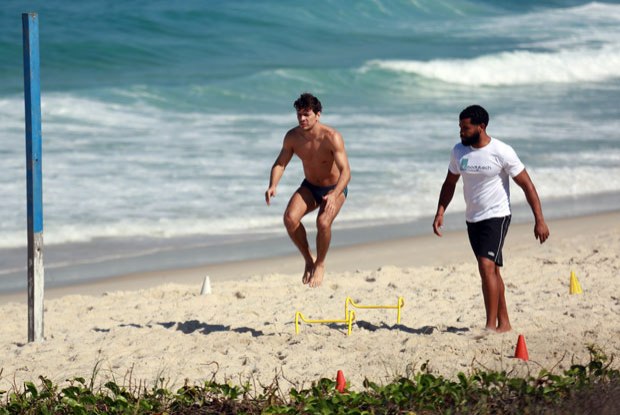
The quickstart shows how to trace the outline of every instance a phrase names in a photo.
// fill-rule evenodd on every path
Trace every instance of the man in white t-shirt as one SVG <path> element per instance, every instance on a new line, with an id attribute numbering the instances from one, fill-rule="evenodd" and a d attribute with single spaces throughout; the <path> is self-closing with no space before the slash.
<path id="1" fill-rule="evenodd" d="M 535 222 L 534 235 L 543 244 L 549 236 L 549 230 L 545 222 L 538 194 L 524 166 L 513 149 L 501 141 L 491 137 L 486 133 L 489 117 L 487 111 L 479 105 L 472 105 L 463 110 L 459 117 L 461 143 L 456 144 L 453 148 L 447 176 L 441 188 L 437 210 L 433 224 L 434 233 L 440 236 L 444 213 L 453 197 L 457 181 L 463 176 L 463 188 L 466 205 L 466 219 L 469 239 L 478 263 L 486 312 L 486 330 L 504 332 L 511 330 L 504 292 L 505 288 L 499 269 L 503 265 L 502 248 L 511 218 L 509 184 L 509 176 L 522 188 L 534 215 Z"/>

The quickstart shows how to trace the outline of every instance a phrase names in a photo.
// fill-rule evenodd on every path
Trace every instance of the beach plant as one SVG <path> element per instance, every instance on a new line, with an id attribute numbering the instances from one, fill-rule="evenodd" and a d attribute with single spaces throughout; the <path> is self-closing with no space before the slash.
<path id="1" fill-rule="evenodd" d="M 218 383 L 212 380 L 200 385 L 187 384 L 175 391 L 167 390 L 163 380 L 150 387 L 139 384 L 119 385 L 113 380 L 95 388 L 94 376 L 89 382 L 79 376 L 69 380 L 61 387 L 42 375 L 38 384 L 26 381 L 21 390 L 0 391 L 0 415 L 17 414 L 267 414 L 488 414 L 560 413 L 581 414 L 620 414 L 620 372 L 600 349 L 593 345 L 588 347 L 591 360 L 585 364 L 576 363 L 559 375 L 543 368 L 536 376 L 517 377 L 503 371 L 474 370 L 471 374 L 458 373 L 455 379 L 449 379 L 430 373 L 426 364 L 417 372 L 384 385 L 365 379 L 362 391 L 345 389 L 344 393 L 336 392 L 336 381 L 325 378 L 319 379 L 304 389 L 292 388 L 283 394 L 277 378 L 269 385 L 259 387 L 248 384 Z"/>

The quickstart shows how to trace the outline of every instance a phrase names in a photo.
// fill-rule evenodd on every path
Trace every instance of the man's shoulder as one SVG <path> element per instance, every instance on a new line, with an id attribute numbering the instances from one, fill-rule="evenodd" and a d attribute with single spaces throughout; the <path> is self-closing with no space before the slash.
<path id="1" fill-rule="evenodd" d="M 466 153 L 471 151 L 471 148 L 468 146 L 463 145 L 462 143 L 458 142 L 453 147 L 451 151 L 452 151 L 452 154 L 458 155 L 462 155 Z"/>
<path id="2" fill-rule="evenodd" d="M 293 127 L 286 132 L 285 137 L 285 138 L 299 135 L 299 126 L 295 126 L 297 127 Z"/>
<path id="3" fill-rule="evenodd" d="M 325 127 L 324 134 L 324 141 L 332 151 L 337 152 L 344 151 L 344 140 L 342 136 L 335 128 L 328 126 L 322 125 Z"/>
<path id="4" fill-rule="evenodd" d="M 331 141 L 336 140 L 342 140 L 342 135 L 334 128 L 328 125 L 322 124 L 321 123 L 322 133 L 323 137 Z"/>
<path id="5" fill-rule="evenodd" d="M 491 140 L 491 145 L 490 149 L 498 153 L 503 154 L 507 152 L 512 153 L 516 152 L 515 151 L 512 146 L 505 142 L 499 139 L 492 137 Z"/>
<path id="6" fill-rule="evenodd" d="M 300 127 L 296 126 L 287 131 L 284 137 L 284 141 L 287 142 L 292 143 L 298 141 L 301 137 L 302 139 L 302 135 L 300 131 Z"/>
<path id="7" fill-rule="evenodd" d="M 500 148 L 511 148 L 511 146 L 505 142 L 499 139 L 494 137 L 490 137 L 491 139 L 491 140 L 490 144 L 495 147 Z"/>

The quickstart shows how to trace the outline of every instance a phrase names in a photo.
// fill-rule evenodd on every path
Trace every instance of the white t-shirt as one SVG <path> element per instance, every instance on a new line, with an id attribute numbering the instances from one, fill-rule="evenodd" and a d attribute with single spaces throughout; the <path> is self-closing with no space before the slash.
<path id="1" fill-rule="evenodd" d="M 507 144 L 492 137 L 490 143 L 481 148 L 475 148 L 458 143 L 452 148 L 449 172 L 463 176 L 463 189 L 466 206 L 466 221 L 471 222 L 478 222 L 486 219 L 506 216 L 511 214 L 510 205 L 510 194 L 508 177 L 514 177 L 523 171 L 525 167 L 518 157 L 514 149 Z"/>

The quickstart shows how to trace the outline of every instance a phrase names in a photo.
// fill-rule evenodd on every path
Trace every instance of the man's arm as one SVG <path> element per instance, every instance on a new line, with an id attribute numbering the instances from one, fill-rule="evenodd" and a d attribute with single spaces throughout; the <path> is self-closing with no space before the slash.
<path id="1" fill-rule="evenodd" d="M 455 190 L 456 185 L 461 175 L 459 175 L 452 173 L 448 169 L 447 175 L 441 189 L 436 214 L 433 223 L 433 228 L 435 235 L 442 236 L 440 228 L 443 226 L 443 217 L 446 210 L 453 197 Z"/>
<path id="2" fill-rule="evenodd" d="M 286 167 L 292 158 L 294 152 L 291 140 L 287 134 L 284 139 L 282 148 L 271 169 L 269 187 L 265 193 L 265 198 L 267 205 L 270 205 L 270 201 L 272 197 L 275 197 L 276 193 L 276 188 L 283 174 Z"/>
<path id="3" fill-rule="evenodd" d="M 334 189 L 322 198 L 326 201 L 325 210 L 329 212 L 333 212 L 335 208 L 335 199 L 343 193 L 351 178 L 350 167 L 345 149 L 343 137 L 336 130 L 330 140 L 332 144 L 333 148 L 334 161 L 340 173 L 338 180 Z"/>
<path id="4" fill-rule="evenodd" d="M 539 240 L 541 244 L 545 242 L 549 236 L 550 233 L 548 227 L 545 222 L 540 201 L 535 187 L 527 171 L 525 169 L 513 178 L 516 184 L 522 188 L 525 194 L 527 201 L 530 206 L 535 218 L 535 224 L 534 231 L 535 237 Z"/>

